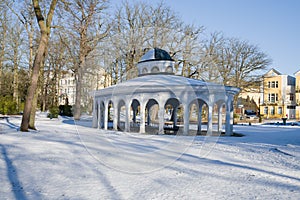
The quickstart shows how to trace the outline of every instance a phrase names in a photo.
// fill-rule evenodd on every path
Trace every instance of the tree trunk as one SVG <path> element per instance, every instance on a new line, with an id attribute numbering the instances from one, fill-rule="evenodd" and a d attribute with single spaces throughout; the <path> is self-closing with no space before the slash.
<path id="1" fill-rule="evenodd" d="M 52 0 L 46 20 L 45 19 L 43 15 L 39 4 L 39 0 L 32 0 L 37 21 L 40 29 L 41 35 L 36 55 L 34 60 L 32 74 L 31 79 L 26 98 L 22 120 L 20 130 L 23 131 L 28 131 L 29 125 L 30 115 L 31 113 L 34 96 L 37 88 L 38 83 L 39 73 L 40 67 L 45 57 L 45 53 L 48 45 L 48 41 L 50 36 L 51 24 L 53 17 L 54 12 L 57 2 L 57 0 Z"/>
<path id="2" fill-rule="evenodd" d="M 18 87 L 18 48 L 17 50 L 18 45 L 17 44 L 14 50 L 14 51 L 13 66 L 14 64 L 13 71 L 13 99 L 17 104 L 17 109 L 19 109 Z"/>
<path id="3" fill-rule="evenodd" d="M 37 51 L 34 62 L 33 67 L 30 85 L 27 94 L 24 109 L 21 125 L 21 131 L 28 131 L 29 126 L 30 116 L 34 99 L 34 95 L 35 95 L 38 83 L 38 82 L 40 67 L 44 57 L 44 53 L 48 43 L 48 39 L 47 35 L 42 35 L 39 47 Z"/>
<path id="4" fill-rule="evenodd" d="M 29 124 L 29 128 L 35 130 L 36 130 L 35 123 L 36 110 L 37 106 L 38 92 L 35 92 L 32 104 L 32 109 L 30 115 Z"/>
<path id="5" fill-rule="evenodd" d="M 75 120 L 79 120 L 80 119 L 81 111 L 81 96 L 82 84 L 81 80 L 82 82 L 82 67 L 79 67 L 78 70 L 76 80 L 76 94 L 75 103 L 74 118 Z"/>

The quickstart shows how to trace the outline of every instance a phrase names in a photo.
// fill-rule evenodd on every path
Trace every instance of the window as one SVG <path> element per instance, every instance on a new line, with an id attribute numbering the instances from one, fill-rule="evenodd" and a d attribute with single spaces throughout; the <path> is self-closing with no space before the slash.
<path id="1" fill-rule="evenodd" d="M 264 114 L 268 114 L 268 107 L 264 107 Z"/>
<path id="2" fill-rule="evenodd" d="M 268 88 L 278 88 L 278 81 L 271 81 L 273 82 L 268 81 Z"/>
<path id="3" fill-rule="evenodd" d="M 270 110 L 270 114 L 273 115 L 275 114 L 275 110 L 274 107 L 271 107 Z"/>
<path id="4" fill-rule="evenodd" d="M 278 81 L 271 81 L 273 82 L 268 82 L 268 88 L 278 88 Z"/>
<path id="5" fill-rule="evenodd" d="M 152 73 L 158 73 L 159 72 L 159 68 L 155 66 L 155 68 L 154 66 L 151 70 Z"/>
<path id="6" fill-rule="evenodd" d="M 172 73 L 173 72 L 173 68 L 170 66 L 168 66 L 165 71 L 168 73 Z"/>
<path id="7" fill-rule="evenodd" d="M 278 107 L 278 114 L 282 114 L 282 107 Z"/>
<path id="8" fill-rule="evenodd" d="M 147 68 L 143 68 L 142 72 L 143 74 L 148 72 Z"/>
<path id="9" fill-rule="evenodd" d="M 290 101 L 294 101 L 294 94 L 292 93 L 289 94 L 290 98 Z"/>
<path id="10" fill-rule="evenodd" d="M 272 103 L 274 103 L 278 101 L 278 94 L 276 93 L 269 93 L 268 96 L 268 101 Z"/>
<path id="11" fill-rule="evenodd" d="M 273 88 L 275 88 L 275 81 L 272 81 L 271 86 Z"/>

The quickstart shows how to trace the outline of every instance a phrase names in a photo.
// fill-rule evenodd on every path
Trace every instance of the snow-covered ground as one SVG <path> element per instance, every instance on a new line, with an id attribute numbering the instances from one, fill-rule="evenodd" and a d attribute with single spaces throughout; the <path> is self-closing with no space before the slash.
<path id="1" fill-rule="evenodd" d="M 27 133 L 17 132 L 22 117 L 10 117 L 9 120 L 0 119 L 0 199 L 160 199 L 300 199 L 300 126 L 273 126 L 269 125 L 235 126 L 233 131 L 246 135 L 242 137 L 220 137 L 156 135 L 142 135 L 134 133 L 107 132 L 87 127 L 90 122 L 84 120 L 75 126 L 72 120 L 65 118 L 54 119 L 50 120 L 41 115 L 37 119 L 37 130 Z"/>

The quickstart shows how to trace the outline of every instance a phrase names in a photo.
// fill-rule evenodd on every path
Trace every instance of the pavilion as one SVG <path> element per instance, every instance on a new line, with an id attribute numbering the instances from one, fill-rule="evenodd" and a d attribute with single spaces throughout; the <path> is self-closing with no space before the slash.
<path id="1" fill-rule="evenodd" d="M 195 133 L 201 133 L 206 126 L 207 135 L 211 135 L 214 131 L 214 127 L 220 134 L 223 124 L 225 124 L 224 133 L 229 136 L 233 134 L 233 100 L 235 95 L 239 92 L 239 88 L 212 83 L 180 76 L 174 75 L 175 62 L 166 51 L 158 48 L 153 48 L 146 53 L 137 64 L 138 72 L 138 77 L 106 88 L 94 92 L 93 115 L 93 127 L 106 130 L 110 129 L 117 130 L 122 130 L 126 132 L 133 132 L 163 134 L 169 131 L 186 135 L 190 135 L 192 126 Z"/>

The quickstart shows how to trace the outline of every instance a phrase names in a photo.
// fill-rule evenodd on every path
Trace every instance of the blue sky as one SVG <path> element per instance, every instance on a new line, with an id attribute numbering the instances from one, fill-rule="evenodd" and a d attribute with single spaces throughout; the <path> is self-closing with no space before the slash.
<path id="1" fill-rule="evenodd" d="M 269 68 L 274 68 L 283 74 L 293 75 L 296 71 L 300 70 L 300 0 L 164 0 L 165 4 L 178 14 L 186 23 L 198 25 L 203 25 L 206 29 L 206 33 L 210 33 L 216 31 L 222 31 L 226 37 L 236 37 L 247 41 L 252 44 L 256 45 L 272 59 L 273 63 Z M 161 0 L 146 0 L 146 2 L 157 3 Z M 117 0 L 112 0 L 113 3 L 122 1 Z"/>

